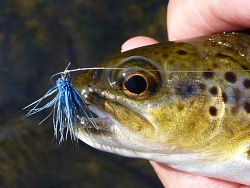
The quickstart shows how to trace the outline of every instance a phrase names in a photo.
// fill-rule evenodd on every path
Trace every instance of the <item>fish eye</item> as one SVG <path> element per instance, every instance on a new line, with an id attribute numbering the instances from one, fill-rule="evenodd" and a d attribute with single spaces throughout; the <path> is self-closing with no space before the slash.
<path id="1" fill-rule="evenodd" d="M 121 76 L 118 79 L 118 88 L 126 95 L 131 98 L 135 98 L 140 99 L 151 94 L 155 91 L 156 91 L 158 83 L 155 77 L 144 71 L 130 70 L 122 73 L 121 72 Z"/>
<path id="2" fill-rule="evenodd" d="M 161 87 L 162 81 L 162 77 L 161 73 L 162 67 L 152 60 L 146 57 L 140 56 L 131 56 L 126 58 L 119 62 L 116 67 L 120 69 L 114 70 L 110 70 L 108 73 L 109 77 L 109 82 L 112 87 L 116 87 L 120 92 L 124 94 L 128 97 L 136 99 L 144 99 L 155 94 L 157 90 Z"/>

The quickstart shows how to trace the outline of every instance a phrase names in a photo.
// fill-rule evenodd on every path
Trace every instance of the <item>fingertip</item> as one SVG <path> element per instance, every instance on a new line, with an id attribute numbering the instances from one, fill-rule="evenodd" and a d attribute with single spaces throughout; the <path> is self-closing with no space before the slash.
<path id="1" fill-rule="evenodd" d="M 129 38 L 126 42 L 125 41 L 121 47 L 121 52 L 127 51 L 132 49 L 140 47 L 154 44 L 158 43 L 158 41 L 152 38 L 144 36 L 136 36 L 138 37 L 134 37 L 130 39 Z"/>
<path id="2" fill-rule="evenodd" d="M 165 165 L 156 162 L 150 161 L 150 162 L 158 176 L 162 183 L 165 187 L 178 187 L 182 188 L 183 187 L 187 188 L 192 187 L 202 187 L 206 186 L 208 188 L 218 187 L 229 188 L 235 188 L 244 187 L 244 186 L 237 183 L 230 182 L 213 178 L 206 177 L 189 173 L 185 172 L 182 172 Z"/>

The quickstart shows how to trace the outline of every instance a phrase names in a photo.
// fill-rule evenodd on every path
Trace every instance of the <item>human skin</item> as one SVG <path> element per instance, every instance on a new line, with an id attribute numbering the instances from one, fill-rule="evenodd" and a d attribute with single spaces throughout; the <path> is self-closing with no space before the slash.
<path id="1" fill-rule="evenodd" d="M 250 0 L 175 0 L 170 0 L 168 5 L 167 18 L 167 27 L 169 40 L 177 40 L 201 36 L 226 31 L 230 31 L 245 30 L 250 28 Z M 151 161 L 150 162 L 164 186 L 170 188 L 192 188 L 211 188 L 246 188 L 250 188 L 250 186 L 243 185 L 236 183 L 221 180 L 213 178 L 205 177 L 175 170 L 165 165 Z M 144 37 L 143 36 L 131 38 L 122 45 L 121 51 L 126 51 L 134 48 L 157 43 L 159 42 L 149 37 Z"/>

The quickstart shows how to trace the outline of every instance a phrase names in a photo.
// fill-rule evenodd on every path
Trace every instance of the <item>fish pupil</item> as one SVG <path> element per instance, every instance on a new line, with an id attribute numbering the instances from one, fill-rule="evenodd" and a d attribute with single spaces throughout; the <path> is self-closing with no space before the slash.
<path id="1" fill-rule="evenodd" d="M 125 88 L 131 92 L 131 93 L 138 94 L 142 93 L 146 90 L 147 86 L 147 82 L 146 81 L 142 76 L 137 75 L 130 77 L 124 84 Z"/>

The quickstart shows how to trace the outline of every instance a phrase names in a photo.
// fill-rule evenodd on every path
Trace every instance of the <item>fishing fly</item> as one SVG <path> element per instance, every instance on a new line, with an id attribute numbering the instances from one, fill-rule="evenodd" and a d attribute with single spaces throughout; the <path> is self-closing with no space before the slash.
<path id="1" fill-rule="evenodd" d="M 68 70 L 70 63 L 69 63 L 65 70 L 62 72 L 57 73 L 51 76 L 51 81 L 53 84 L 53 78 L 60 75 L 60 76 L 56 81 L 51 89 L 47 91 L 44 96 L 22 109 L 22 110 L 31 108 L 25 117 L 33 115 L 38 113 L 48 108 L 53 107 L 53 109 L 48 116 L 41 121 L 39 125 L 42 123 L 52 115 L 53 115 L 54 136 L 56 140 L 59 140 L 59 143 L 67 139 L 68 133 L 73 141 L 77 141 L 77 130 L 76 126 L 85 126 L 87 125 L 93 128 L 98 129 L 93 114 L 88 107 L 85 101 L 79 92 L 78 92 L 70 81 L 70 73 L 73 72 L 90 70 L 111 69 L 123 69 L 121 68 L 94 67 L 88 68 L 80 68 L 76 69 Z M 39 105 L 46 99 L 54 95 L 56 95 L 49 102 L 42 106 Z"/>
<path id="2" fill-rule="evenodd" d="M 59 77 L 53 87 L 42 97 L 24 108 L 24 109 L 31 108 L 31 109 L 26 116 L 30 116 L 35 114 L 45 109 L 49 108 L 53 106 L 53 110 L 51 112 L 43 121 L 38 124 L 40 124 L 53 114 L 54 135 L 56 139 L 58 139 L 60 143 L 67 138 L 68 133 L 73 141 L 75 141 L 78 139 L 75 131 L 74 126 L 80 125 L 84 126 L 84 121 L 88 121 L 94 128 L 98 128 L 97 127 L 92 114 L 89 109 L 86 103 L 78 91 L 74 88 L 73 84 L 69 81 L 70 75 L 68 69 L 69 64 L 63 73 L 61 71 L 61 77 Z M 43 106 L 39 106 L 42 101 L 47 98 L 52 96 L 55 95 L 53 99 Z M 51 77 L 51 81 L 54 76 L 59 74 L 59 72 Z"/>

